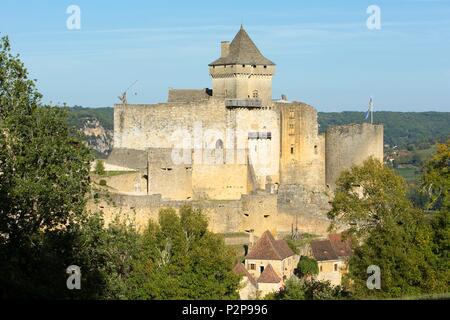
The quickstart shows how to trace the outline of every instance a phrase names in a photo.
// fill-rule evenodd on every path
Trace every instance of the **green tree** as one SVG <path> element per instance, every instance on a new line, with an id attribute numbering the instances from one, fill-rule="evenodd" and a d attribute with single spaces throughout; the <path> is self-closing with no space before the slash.
<path id="1" fill-rule="evenodd" d="M 348 233 L 358 240 L 368 236 L 369 232 L 375 227 L 384 225 L 390 219 L 401 219 L 402 213 L 409 211 L 411 209 L 411 205 L 407 197 L 407 191 L 406 182 L 392 170 L 385 167 L 380 161 L 370 158 L 360 166 L 356 166 L 347 171 L 343 172 L 337 182 L 335 197 L 332 203 L 332 208 L 328 215 L 331 220 L 331 229 L 342 227 L 348 228 Z"/>
<path id="2" fill-rule="evenodd" d="M 160 300 L 173 299 L 237 299 L 240 278 L 232 272 L 234 258 L 230 251 L 225 245 L 223 239 L 207 230 L 207 221 L 201 210 L 195 210 L 190 207 L 182 207 L 179 215 L 172 209 L 161 210 L 158 224 L 151 222 L 145 232 L 142 240 L 145 253 L 142 259 L 138 262 L 134 272 L 130 278 L 131 298 L 140 299 L 156 299 Z"/>
<path id="3" fill-rule="evenodd" d="M 319 269 L 317 261 L 313 259 L 306 256 L 301 256 L 298 265 L 297 269 L 300 277 L 304 278 L 306 277 L 310 277 L 318 275 L 319 271 Z"/>
<path id="4" fill-rule="evenodd" d="M 66 110 L 41 106 L 41 96 L 36 89 L 35 81 L 28 79 L 28 72 L 18 57 L 12 54 L 8 38 L 4 37 L 0 41 L 0 275 L 0 297 L 42 297 L 60 293 L 60 286 L 56 286 L 51 279 L 65 276 L 65 254 L 70 246 L 69 242 L 58 242 L 53 239 L 71 241 L 70 236 L 61 233 L 83 217 L 87 193 L 89 189 L 89 172 L 90 152 L 68 126 Z"/>
<path id="5" fill-rule="evenodd" d="M 4 242 L 29 243 L 29 238 L 42 230 L 50 230 L 67 225 L 84 211 L 86 195 L 89 189 L 89 168 L 90 154 L 88 150 L 68 127 L 66 111 L 56 108 L 40 107 L 40 94 L 37 92 L 33 81 L 27 79 L 27 72 L 20 60 L 11 54 L 8 39 L 4 37 L 0 43 L 0 193 L 0 234 L 7 235 Z"/>
<path id="6" fill-rule="evenodd" d="M 335 199 L 329 216 L 332 220 L 334 226 L 346 226 L 352 234 L 356 236 L 354 255 L 350 259 L 350 272 L 349 276 L 353 283 L 353 289 L 357 297 L 377 296 L 384 297 L 396 297 L 428 293 L 443 292 L 448 284 L 448 278 L 442 271 L 442 266 L 434 250 L 433 229 L 427 216 L 420 210 L 413 208 L 407 197 L 405 184 L 402 178 L 396 176 L 394 172 L 371 158 L 360 166 L 343 173 L 339 180 Z M 369 290 L 366 285 L 367 277 L 367 268 L 372 265 L 380 266 L 382 279 L 381 290 Z"/>
<path id="7" fill-rule="evenodd" d="M 339 286 L 334 287 L 328 282 L 317 281 L 315 280 L 310 281 L 293 277 L 291 279 L 287 280 L 285 286 L 278 292 L 268 295 L 265 299 L 272 300 L 329 300 L 346 299 L 350 297 L 349 293 L 345 291 Z"/>
<path id="8" fill-rule="evenodd" d="M 444 276 L 437 268 L 437 259 L 433 252 L 433 246 L 431 229 L 421 211 L 412 210 L 400 220 L 390 220 L 383 225 L 375 227 L 362 245 L 356 248 L 350 260 L 350 277 L 354 283 L 355 295 L 359 297 L 375 296 L 384 297 L 397 297 L 445 291 L 445 281 Z M 381 270 L 381 290 L 369 290 L 366 285 L 367 277 L 367 268 L 371 265 L 379 266 Z"/>
<path id="9" fill-rule="evenodd" d="M 95 173 L 98 175 L 103 176 L 105 173 L 105 166 L 103 161 L 101 160 L 97 160 L 96 162 L 95 169 Z"/>
<path id="10" fill-rule="evenodd" d="M 428 209 L 445 210 L 450 211 L 450 139 L 444 144 L 438 144 L 436 153 L 426 163 L 424 167 L 424 173 L 422 179 L 422 186 L 425 193 L 429 200 L 428 203 Z"/>

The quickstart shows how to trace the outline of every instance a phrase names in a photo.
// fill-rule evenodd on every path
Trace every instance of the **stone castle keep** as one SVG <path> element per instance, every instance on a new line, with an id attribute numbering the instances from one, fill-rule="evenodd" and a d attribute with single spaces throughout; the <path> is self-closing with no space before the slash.
<path id="1" fill-rule="evenodd" d="M 319 134 L 317 111 L 305 103 L 287 101 L 285 97 L 279 100 L 272 100 L 272 79 L 276 71 L 275 64 L 263 56 L 242 26 L 232 42 L 221 42 L 221 57 L 209 64 L 209 73 L 212 79 L 212 89 L 190 90 L 169 89 L 168 102 L 150 105 L 117 104 L 114 108 L 114 149 L 106 164 L 129 172 L 106 179 L 116 205 L 101 210 L 111 212 L 136 211 L 138 219 L 155 218 L 161 207 L 178 207 L 188 202 L 194 206 L 203 208 L 209 217 L 211 229 L 217 233 L 246 232 L 260 234 L 266 230 L 282 233 L 290 232 L 294 225 L 304 232 L 325 234 L 328 224 L 326 217 L 336 180 L 342 171 L 362 162 L 371 156 L 383 160 L 383 127 L 379 125 L 359 124 L 329 128 L 325 134 Z"/>

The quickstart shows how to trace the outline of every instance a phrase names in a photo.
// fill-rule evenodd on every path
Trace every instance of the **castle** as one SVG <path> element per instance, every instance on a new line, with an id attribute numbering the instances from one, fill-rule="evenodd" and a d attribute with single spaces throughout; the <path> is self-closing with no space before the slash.
<path id="1" fill-rule="evenodd" d="M 324 134 L 319 134 L 316 109 L 304 103 L 287 101 L 286 96 L 278 100 L 272 100 L 272 79 L 276 72 L 276 65 L 262 54 L 242 26 L 232 42 L 221 42 L 221 57 L 209 64 L 209 73 L 212 79 L 212 89 L 190 90 L 169 89 L 168 102 L 149 105 L 130 105 L 125 100 L 114 106 L 114 148 L 106 164 L 130 171 L 126 174 L 106 179 L 118 207 L 122 210 L 133 210 L 146 217 L 153 217 L 161 207 L 170 206 L 179 207 L 187 202 L 204 209 L 208 214 L 212 230 L 216 232 L 254 232 L 260 234 L 264 231 L 290 232 L 294 225 L 302 231 L 325 235 L 328 224 L 326 215 L 337 179 L 342 171 L 361 163 L 371 156 L 383 160 L 383 126 L 366 124 L 332 127 Z"/>

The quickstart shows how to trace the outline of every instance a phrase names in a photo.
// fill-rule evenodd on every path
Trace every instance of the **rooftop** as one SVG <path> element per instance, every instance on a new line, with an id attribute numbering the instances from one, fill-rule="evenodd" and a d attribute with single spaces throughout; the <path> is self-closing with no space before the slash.
<path id="1" fill-rule="evenodd" d="M 271 231 L 266 231 L 251 249 L 246 259 L 261 260 L 283 260 L 295 254 L 290 248 L 285 240 L 276 240 L 270 232 Z"/>
<path id="2" fill-rule="evenodd" d="M 335 252 L 339 257 L 347 257 L 351 255 L 352 254 L 351 243 L 351 239 L 347 238 L 344 240 L 341 234 L 330 234 L 329 237 L 328 237 Z"/>
<path id="3" fill-rule="evenodd" d="M 251 274 L 247 271 L 245 267 L 242 263 L 238 263 L 233 269 L 233 272 L 236 274 L 244 276 L 242 277 L 247 277 L 251 284 L 252 283 L 255 287 L 257 286 L 257 282 L 256 281 Z"/>
<path id="4" fill-rule="evenodd" d="M 272 264 L 268 264 L 261 275 L 258 280 L 258 283 L 280 283 L 281 281 L 281 279 L 277 274 L 271 265 Z"/>
<path id="5" fill-rule="evenodd" d="M 352 254 L 351 243 L 350 237 L 344 240 L 341 234 L 330 234 L 326 240 L 322 240 L 312 241 L 311 244 L 312 253 L 315 259 L 319 261 L 337 260 L 342 257 L 347 257 Z"/>
<path id="6" fill-rule="evenodd" d="M 315 260 L 319 261 L 338 260 L 338 257 L 333 248 L 330 241 L 328 240 L 317 240 L 319 241 L 315 241 L 311 242 L 311 247 L 313 255 L 315 259 Z"/>
<path id="7" fill-rule="evenodd" d="M 243 27 L 242 25 L 241 28 L 235 37 L 232 41 L 229 46 L 229 52 L 227 56 L 220 58 L 209 64 L 209 66 L 232 65 L 242 64 L 243 65 L 275 65 L 273 62 L 263 56 L 257 47 Z"/>

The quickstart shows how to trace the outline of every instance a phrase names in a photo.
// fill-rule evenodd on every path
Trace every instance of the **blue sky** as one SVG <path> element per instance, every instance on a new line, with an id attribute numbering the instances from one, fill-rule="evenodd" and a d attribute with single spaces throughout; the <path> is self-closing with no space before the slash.
<path id="1" fill-rule="evenodd" d="M 278 68 L 273 84 L 275 98 L 285 93 L 290 100 L 304 101 L 316 107 L 320 111 L 364 110 L 371 94 L 374 98 L 376 110 L 403 111 L 450 111 L 450 0 L 358 1 L 225 1 L 179 1 L 161 2 L 132 0 L 122 1 L 0 0 L 0 35 L 9 35 L 15 53 L 20 53 L 46 102 L 74 104 L 92 107 L 111 106 L 117 102 L 117 96 L 133 82 L 139 80 L 128 100 L 133 103 L 152 103 L 166 100 L 168 88 L 202 88 L 211 86 L 207 65 L 220 56 L 220 41 L 232 39 L 242 23 L 264 55 L 276 63 Z M 67 7 L 73 3 L 81 8 L 81 30 L 71 31 L 66 29 Z M 367 7 L 374 4 L 381 8 L 381 30 L 370 30 L 366 27 Z"/>

